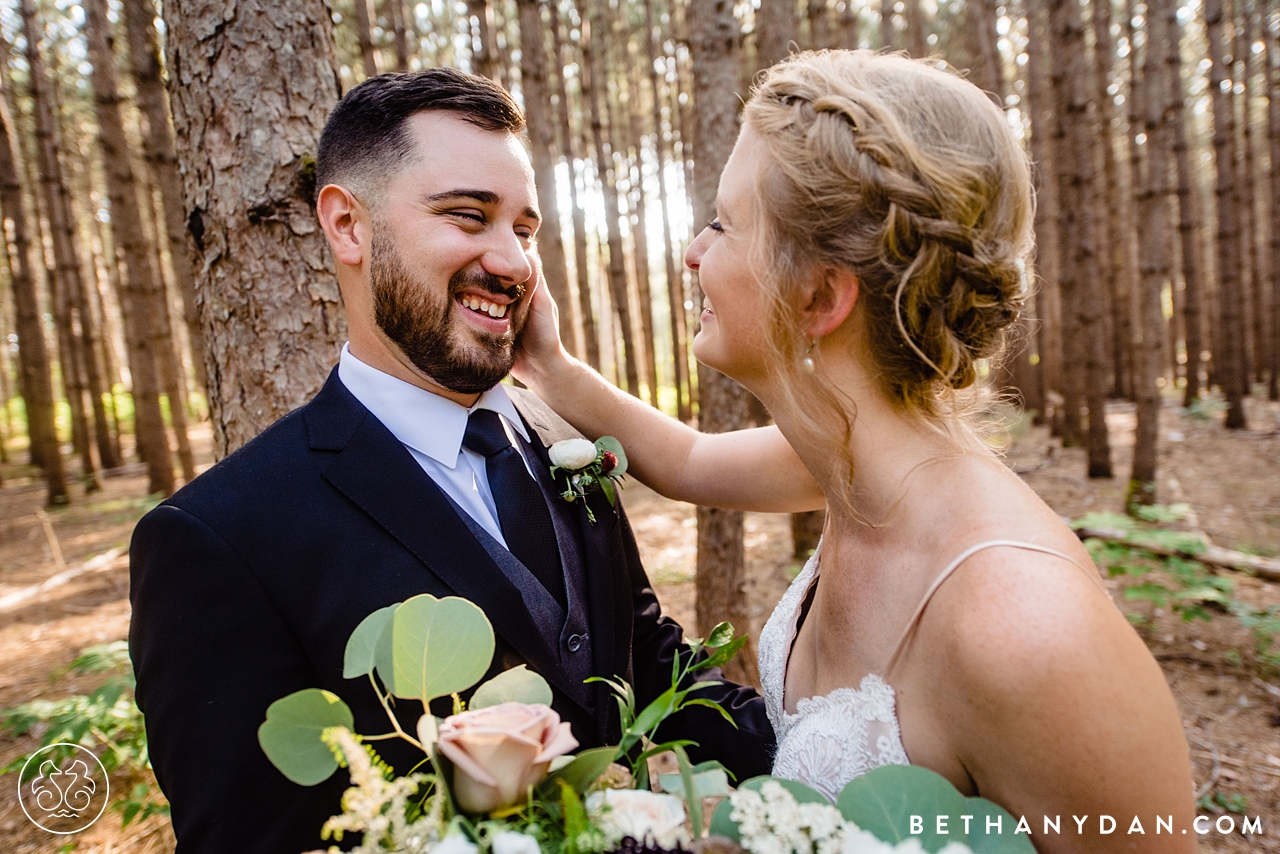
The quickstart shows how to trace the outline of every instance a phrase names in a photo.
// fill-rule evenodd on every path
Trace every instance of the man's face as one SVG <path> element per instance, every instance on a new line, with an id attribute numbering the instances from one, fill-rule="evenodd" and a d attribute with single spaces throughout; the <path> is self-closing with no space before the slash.
<path id="1" fill-rule="evenodd" d="M 409 118 L 409 127 L 418 147 L 416 159 L 388 181 L 384 199 L 374 200 L 369 272 L 374 322 L 383 337 L 418 371 L 443 388 L 463 394 L 479 393 L 499 382 L 513 366 L 515 339 L 526 319 L 536 264 L 534 237 L 539 221 L 532 169 L 520 141 L 513 134 L 484 130 L 446 112 L 427 112 Z"/>

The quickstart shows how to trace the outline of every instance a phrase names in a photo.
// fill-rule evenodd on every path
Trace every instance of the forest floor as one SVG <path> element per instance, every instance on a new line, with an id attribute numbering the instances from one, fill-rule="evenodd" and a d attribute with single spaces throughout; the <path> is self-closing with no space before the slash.
<path id="1" fill-rule="evenodd" d="M 134 523 L 155 502 L 145 496 L 146 479 L 140 466 L 128 466 L 105 479 L 103 491 L 87 497 L 77 493 L 71 506 L 47 513 L 48 531 L 39 516 L 44 489 L 28 467 L 0 466 L 0 710 L 38 699 L 54 699 L 91 692 L 105 677 L 64 672 L 83 647 L 126 638 L 129 620 L 127 546 Z M 1219 852 L 1280 852 L 1280 675 L 1257 662 L 1251 633 L 1232 615 L 1210 609 L 1212 619 L 1187 622 L 1149 602 L 1125 600 L 1121 579 L 1106 579 L 1118 606 L 1141 619 L 1139 630 L 1170 682 L 1190 743 L 1196 784 L 1206 795 L 1262 819 L 1264 835 L 1247 839 L 1238 834 L 1202 836 L 1201 850 Z M 1249 432 L 1226 432 L 1220 411 L 1194 418 L 1169 403 L 1162 412 L 1159 495 L 1163 503 L 1189 505 L 1182 527 L 1204 531 L 1216 545 L 1268 555 L 1280 554 L 1280 405 L 1251 400 Z M 1132 449 L 1134 417 L 1132 404 L 1114 403 L 1107 408 L 1116 479 L 1088 480 L 1083 449 L 1065 449 L 1042 428 L 1016 424 L 1006 460 L 1062 516 L 1073 519 L 1093 511 L 1121 511 Z M 634 482 L 627 487 L 625 501 L 647 567 L 665 609 L 685 626 L 693 627 L 696 533 L 693 507 L 665 500 Z M 108 812 L 90 829 L 71 837 L 54 837 L 27 822 L 16 799 L 16 774 L 0 777 L 0 848 L 7 852 L 171 852 L 174 842 L 166 819 L 157 816 L 122 827 L 119 813 Z M 800 565 L 792 556 L 787 516 L 749 513 L 745 521 L 748 586 L 756 634 Z M 1280 605 L 1280 584 L 1226 571 L 1234 581 L 1234 597 L 1256 606 Z M 0 734 L 0 767 L 38 747 L 37 737 Z M 203 469 L 213 460 L 207 423 L 192 431 Z M 111 779 L 113 791 L 125 791 L 138 781 L 118 771 Z M 50 544 L 62 551 L 61 567 Z"/>

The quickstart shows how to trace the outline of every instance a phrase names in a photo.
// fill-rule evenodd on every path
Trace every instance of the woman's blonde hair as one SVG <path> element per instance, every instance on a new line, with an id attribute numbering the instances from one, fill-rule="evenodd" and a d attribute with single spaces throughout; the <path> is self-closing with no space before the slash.
<path id="1" fill-rule="evenodd" d="M 1027 260 L 1032 248 L 1033 193 L 1028 161 L 1001 110 L 973 84 L 928 62 L 893 54 L 842 50 L 798 53 L 764 72 L 745 108 L 745 121 L 769 155 L 756 185 L 754 254 L 771 301 L 771 368 L 794 405 L 817 396 L 843 425 L 845 454 L 855 412 L 800 366 L 812 343 L 801 330 L 800 290 L 805 281 L 829 266 L 849 270 L 858 276 L 862 353 L 885 395 L 899 408 L 937 423 L 958 412 L 956 391 L 974 386 L 980 361 L 999 354 L 1005 329 L 1016 320 L 1027 293 Z M 831 422 L 801 405 L 789 407 L 812 417 L 815 434 L 830 434 Z"/>

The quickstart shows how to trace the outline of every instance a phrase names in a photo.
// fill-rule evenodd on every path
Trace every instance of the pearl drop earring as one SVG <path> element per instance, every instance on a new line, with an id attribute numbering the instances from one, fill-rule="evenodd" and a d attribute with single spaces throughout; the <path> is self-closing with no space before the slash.
<path id="1" fill-rule="evenodd" d="M 816 367 L 815 361 L 813 357 L 813 353 L 814 349 L 817 344 L 817 339 L 812 339 L 804 357 L 801 362 L 802 369 L 807 373 L 811 374 L 815 373 Z"/>

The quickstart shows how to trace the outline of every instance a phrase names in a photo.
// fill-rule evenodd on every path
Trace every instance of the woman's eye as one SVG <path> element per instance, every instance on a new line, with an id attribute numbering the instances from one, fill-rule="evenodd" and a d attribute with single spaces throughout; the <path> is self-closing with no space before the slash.
<path id="1" fill-rule="evenodd" d="M 707 227 L 718 233 L 723 233 L 723 227 L 717 217 L 716 219 L 713 219 L 707 223 Z"/>

